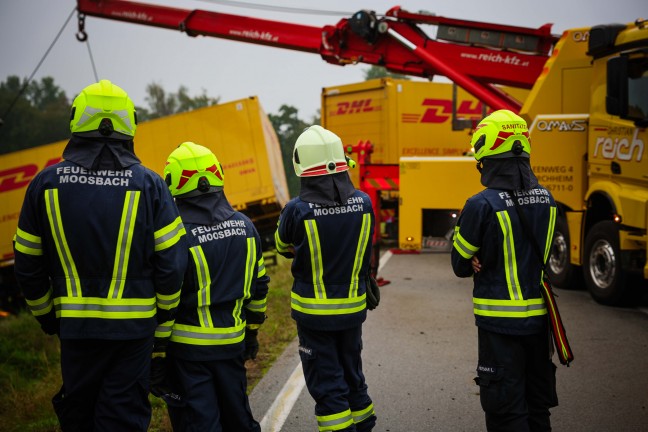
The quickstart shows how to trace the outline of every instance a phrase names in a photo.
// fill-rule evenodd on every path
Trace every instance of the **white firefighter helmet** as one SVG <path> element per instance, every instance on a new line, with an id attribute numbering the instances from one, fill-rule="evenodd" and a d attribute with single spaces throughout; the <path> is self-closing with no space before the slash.
<path id="1" fill-rule="evenodd" d="M 293 163 L 296 175 L 300 177 L 306 177 L 327 175 L 347 171 L 349 168 L 344 152 L 342 141 L 336 134 L 318 125 L 313 125 L 306 129 L 298 138 L 295 144 L 293 154 Z"/>

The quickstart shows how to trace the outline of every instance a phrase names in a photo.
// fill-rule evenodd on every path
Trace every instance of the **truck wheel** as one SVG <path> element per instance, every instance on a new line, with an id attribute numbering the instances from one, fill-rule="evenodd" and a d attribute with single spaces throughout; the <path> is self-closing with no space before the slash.
<path id="1" fill-rule="evenodd" d="M 591 295 L 597 302 L 607 305 L 620 305 L 626 301 L 628 290 L 628 277 L 621 267 L 621 257 L 619 243 L 619 228 L 617 224 L 611 221 L 602 221 L 594 225 L 586 236 L 584 254 L 583 276 L 587 287 Z"/>
<path id="2" fill-rule="evenodd" d="M 581 287 L 582 283 L 579 269 L 570 263 L 570 240 L 567 222 L 563 216 L 558 216 L 556 220 L 553 239 L 547 265 L 547 273 L 551 282 L 558 287 L 565 289 L 576 289 Z"/>

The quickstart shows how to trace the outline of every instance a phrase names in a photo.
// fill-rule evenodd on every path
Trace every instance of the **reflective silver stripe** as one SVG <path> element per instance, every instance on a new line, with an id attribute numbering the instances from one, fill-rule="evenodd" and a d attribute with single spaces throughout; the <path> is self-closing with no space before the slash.
<path id="1" fill-rule="evenodd" d="M 510 295 L 513 300 L 521 300 L 522 296 L 519 290 L 519 284 L 517 276 L 516 266 L 515 247 L 511 222 L 507 210 L 496 212 L 499 220 L 503 235 L 503 251 L 505 263 L 505 271 Z"/>
<path id="2" fill-rule="evenodd" d="M 313 283 L 316 298 L 326 298 L 325 288 L 323 282 L 323 274 L 321 254 L 316 221 L 314 220 L 306 220 L 304 221 L 310 248 L 311 256 L 311 262 L 313 273 Z"/>
<path id="3" fill-rule="evenodd" d="M 545 309 L 546 305 L 544 303 L 538 304 L 532 304 L 515 306 L 482 304 L 474 303 L 474 308 L 478 310 L 498 312 L 525 312 Z"/>
<path id="4" fill-rule="evenodd" d="M 556 217 L 556 207 L 551 206 L 550 209 L 550 218 L 548 228 L 544 257 L 544 261 L 546 264 L 549 253 L 550 253 L 553 240 L 553 235 L 555 227 Z"/>
<path id="5" fill-rule="evenodd" d="M 295 298 L 291 298 L 291 303 L 305 309 L 320 310 L 339 310 L 360 307 L 364 306 L 366 301 L 363 293 L 363 297 L 359 297 L 358 300 L 342 303 L 311 303 L 303 302 Z"/>
<path id="6" fill-rule="evenodd" d="M 172 240 L 177 237 L 178 238 L 184 235 L 185 229 L 180 217 L 177 217 L 174 221 L 154 233 L 155 239 L 155 251 L 158 252 L 172 246 L 174 244 L 179 240 L 172 241 L 169 245 L 164 245 L 168 242 Z M 165 234 L 159 235 L 158 233 L 163 232 L 170 227 L 172 227 L 170 231 Z"/>
<path id="7" fill-rule="evenodd" d="M 209 270 L 201 245 L 189 248 L 196 266 L 196 274 L 198 281 L 198 299 L 197 312 L 199 316 L 201 327 L 209 327 L 213 326 L 209 310 L 210 298 L 211 279 L 209 275 Z"/>
<path id="8" fill-rule="evenodd" d="M 453 243 L 454 248 L 466 259 L 471 259 L 479 249 L 479 248 L 473 246 L 468 242 L 464 239 L 460 232 L 460 226 L 455 226 L 454 236 Z"/>
<path id="9" fill-rule="evenodd" d="M 348 410 L 341 413 L 332 415 L 322 416 L 317 416 L 318 427 L 320 431 L 333 431 L 338 430 L 344 428 L 353 424 L 353 419 L 350 410 Z"/>
<path id="10" fill-rule="evenodd" d="M 42 255 L 42 243 L 40 237 L 32 235 L 18 228 L 16 234 L 15 238 L 16 244 L 16 249 L 24 253 L 38 256 Z"/>
<path id="11" fill-rule="evenodd" d="M 179 330 L 176 326 L 173 330 L 173 337 L 183 337 L 195 339 L 210 340 L 221 340 L 234 339 L 243 336 L 245 332 L 245 328 L 233 332 L 225 333 L 219 333 L 215 332 L 211 333 L 195 332 L 187 330 Z"/>
<path id="12" fill-rule="evenodd" d="M 372 402 L 369 406 L 362 410 L 356 411 L 352 411 L 352 415 L 354 423 L 359 423 L 365 420 L 375 414 L 373 403 Z"/>
<path id="13" fill-rule="evenodd" d="M 134 224 L 135 221 L 134 214 L 137 208 L 140 194 L 140 191 L 127 191 L 126 194 L 120 227 L 119 241 L 117 245 L 115 265 L 113 273 L 113 279 L 111 284 L 109 297 L 116 299 L 121 298 L 126 277 Z"/>
<path id="14" fill-rule="evenodd" d="M 95 303 L 74 304 L 70 303 L 60 304 L 62 303 L 56 303 L 54 308 L 58 311 L 98 311 L 110 313 L 111 312 L 149 312 L 155 310 L 155 305 L 110 305 Z"/>
<path id="15" fill-rule="evenodd" d="M 63 229 L 62 221 L 60 219 L 60 210 L 58 200 L 58 189 L 49 189 L 45 191 L 45 197 L 48 216 L 53 237 L 57 248 L 60 261 L 66 276 L 66 284 L 69 289 L 69 297 L 76 297 L 81 296 L 80 288 L 78 284 L 76 269 L 69 250 Z"/>
<path id="16" fill-rule="evenodd" d="M 358 281 L 364 255 L 369 239 L 370 225 L 370 221 L 371 217 L 369 213 L 363 214 L 361 230 L 355 255 L 353 271 L 352 272 L 352 277 L 350 287 L 349 297 L 353 297 L 357 296 L 359 281 Z"/>

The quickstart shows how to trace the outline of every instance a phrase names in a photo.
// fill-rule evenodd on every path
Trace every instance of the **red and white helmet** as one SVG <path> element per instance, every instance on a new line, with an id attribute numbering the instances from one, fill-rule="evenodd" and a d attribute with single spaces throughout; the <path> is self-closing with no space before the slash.
<path id="1" fill-rule="evenodd" d="M 298 138 L 295 144 L 293 155 L 293 165 L 297 176 L 304 177 L 319 176 L 333 174 L 340 172 L 347 171 L 349 168 L 344 152 L 342 141 L 336 134 L 318 125 L 313 125 L 306 129 Z"/>

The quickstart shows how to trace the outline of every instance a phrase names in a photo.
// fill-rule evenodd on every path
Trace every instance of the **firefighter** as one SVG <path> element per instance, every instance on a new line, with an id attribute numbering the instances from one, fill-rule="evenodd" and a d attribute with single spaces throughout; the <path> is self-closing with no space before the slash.
<path id="1" fill-rule="evenodd" d="M 164 172 L 164 177 L 175 200 L 187 231 L 189 263 L 182 287 L 181 299 L 167 352 L 169 365 L 169 385 L 178 398 L 166 397 L 169 414 L 175 431 L 260 432 L 260 425 L 253 417 L 246 392 L 247 388 L 245 359 L 255 359 L 258 351 L 257 332 L 265 317 L 269 278 L 266 273 L 260 236 L 248 217 L 232 208 L 224 193 L 224 173 L 217 157 L 207 148 L 191 142 L 184 142 L 169 155 Z"/>
<path id="2" fill-rule="evenodd" d="M 476 382 L 480 388 L 480 397 L 488 431 L 551 431 L 549 408 L 558 406 L 555 384 L 555 367 L 551 359 L 552 354 L 547 311 L 541 292 L 542 262 L 546 260 L 551 246 L 556 215 L 556 205 L 550 192 L 538 183 L 530 164 L 530 145 L 527 124 L 522 118 L 508 110 L 499 110 L 484 118 L 477 127 L 471 141 L 485 190 L 468 199 L 456 224 L 451 257 L 453 270 L 458 277 L 474 277 L 473 297 L 474 313 L 478 330 L 478 361 Z M 536 253 L 533 242 L 541 246 Z"/>
<path id="3" fill-rule="evenodd" d="M 300 356 L 307 387 L 316 404 L 315 413 L 320 431 L 371 431 L 376 421 L 373 402 L 368 394 L 361 362 L 362 338 L 362 324 L 365 320 L 367 307 L 376 307 L 377 299 L 372 296 L 368 305 L 368 289 L 372 288 L 370 276 L 371 241 L 374 229 L 374 216 L 370 199 L 367 194 L 355 189 L 348 174 L 348 163 L 340 138 L 330 131 L 316 125 L 308 128 L 298 137 L 293 150 L 293 165 L 300 182 L 299 196 L 291 200 L 282 210 L 275 235 L 276 250 L 284 256 L 293 259 L 291 271 L 294 279 L 291 296 L 291 314 L 297 325 Z"/>
<path id="4" fill-rule="evenodd" d="M 149 373 L 154 341 L 169 338 L 187 260 L 185 231 L 173 199 L 161 177 L 141 164 L 134 152 L 133 140 L 137 125 L 134 104 L 125 91 L 106 79 L 83 89 L 73 102 L 70 122 L 71 138 L 64 151 L 62 161 L 43 170 L 30 182 L 23 204 L 14 241 L 16 278 L 26 298 L 28 307 L 46 333 L 60 337 L 62 385 L 60 392 L 53 398 L 53 405 L 63 431 L 147 431 L 152 410 L 148 401 Z"/>

